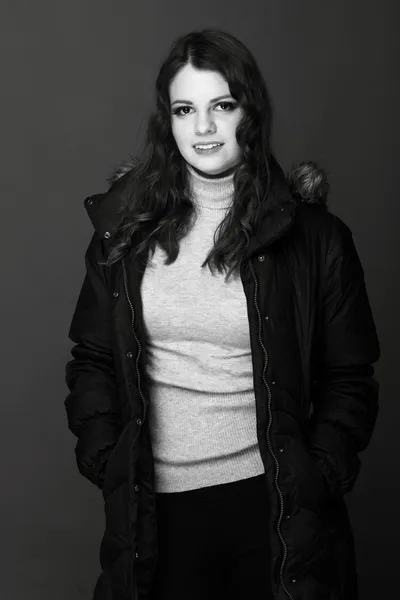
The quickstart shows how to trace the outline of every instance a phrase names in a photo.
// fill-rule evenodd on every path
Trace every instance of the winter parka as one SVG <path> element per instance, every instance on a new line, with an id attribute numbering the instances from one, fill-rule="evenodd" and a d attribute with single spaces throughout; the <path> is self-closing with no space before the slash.
<path id="1" fill-rule="evenodd" d="M 359 455 L 369 444 L 378 414 L 378 388 L 373 365 L 380 356 L 379 343 L 365 285 L 364 274 L 349 227 L 322 204 L 309 202 L 295 193 L 278 162 L 273 158 L 271 165 L 271 187 L 263 207 L 261 221 L 246 250 L 240 273 L 247 304 L 257 421 L 257 436 L 271 502 L 269 540 L 273 557 L 270 567 L 274 600 L 359 600 L 353 533 L 344 496 L 353 490 L 361 465 Z M 137 258 L 133 249 L 112 267 L 98 266 L 98 260 L 105 260 L 116 231 L 116 208 L 129 187 L 129 170 L 104 193 L 86 198 L 84 204 L 95 230 L 85 253 L 86 272 L 69 330 L 72 359 L 66 364 L 66 382 L 70 392 L 65 401 L 69 428 L 77 438 L 75 453 L 79 472 L 100 488 L 104 497 L 105 529 L 100 548 L 101 573 L 94 589 L 93 600 L 143 600 L 151 587 L 157 562 L 157 524 L 155 504 L 154 469 L 148 417 L 151 401 L 146 373 L 146 332 L 139 289 L 147 260 Z"/>

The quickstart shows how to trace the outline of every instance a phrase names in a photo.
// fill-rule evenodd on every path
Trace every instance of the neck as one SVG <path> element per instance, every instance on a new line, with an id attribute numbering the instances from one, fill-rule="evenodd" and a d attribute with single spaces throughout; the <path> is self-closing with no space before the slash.
<path id="1" fill-rule="evenodd" d="M 226 170 L 216 174 L 208 174 L 198 169 L 192 165 L 189 166 L 198 174 L 202 177 L 209 179 L 218 179 L 229 176 L 229 175 L 233 174 L 236 170 L 238 165 L 233 166 Z"/>

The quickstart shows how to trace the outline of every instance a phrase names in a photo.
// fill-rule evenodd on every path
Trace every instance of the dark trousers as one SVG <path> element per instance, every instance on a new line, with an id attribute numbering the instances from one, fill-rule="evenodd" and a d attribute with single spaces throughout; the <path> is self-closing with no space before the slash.
<path id="1" fill-rule="evenodd" d="M 159 544 L 158 568 L 149 600 L 224 600 L 272 600 L 270 573 L 271 560 L 268 529 L 269 505 L 265 474 L 245 480 L 182 492 L 156 495 Z"/>

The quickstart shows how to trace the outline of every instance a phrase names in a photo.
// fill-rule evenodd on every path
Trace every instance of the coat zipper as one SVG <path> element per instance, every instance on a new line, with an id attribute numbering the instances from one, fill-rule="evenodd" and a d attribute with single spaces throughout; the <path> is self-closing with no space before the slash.
<path id="1" fill-rule="evenodd" d="M 135 321 L 135 314 L 133 305 L 129 296 L 127 280 L 127 276 L 124 259 L 122 259 L 122 263 L 124 275 L 124 283 L 125 293 L 129 304 L 131 309 L 132 318 L 131 319 L 131 323 L 135 339 L 139 349 L 137 356 L 136 363 L 136 370 L 138 381 L 138 387 L 139 393 L 141 397 L 143 406 L 143 413 L 142 424 L 144 424 L 147 414 L 147 403 L 141 391 L 140 378 L 139 362 L 141 353 L 141 346 L 139 341 L 136 335 L 134 323 Z"/>
<path id="2" fill-rule="evenodd" d="M 256 308 L 259 320 L 259 342 L 264 352 L 265 358 L 265 365 L 263 373 L 263 380 L 268 392 L 268 408 L 269 420 L 267 428 L 266 439 L 269 451 L 276 465 L 276 471 L 274 480 L 276 489 L 279 495 L 280 501 L 280 513 L 277 525 L 277 532 L 284 550 L 284 554 L 280 568 L 280 583 L 287 596 L 292 600 L 294 600 L 293 597 L 287 589 L 283 580 L 283 571 L 287 556 L 287 546 L 282 534 L 280 527 L 284 511 L 283 496 L 278 484 L 279 468 L 279 463 L 273 451 L 269 436 L 272 423 L 272 412 L 271 407 L 272 397 L 270 388 L 265 378 L 265 374 L 268 366 L 269 358 L 267 350 L 262 341 L 261 334 L 261 317 L 258 305 L 257 298 L 258 282 L 251 261 L 249 263 L 255 284 L 254 303 Z"/>

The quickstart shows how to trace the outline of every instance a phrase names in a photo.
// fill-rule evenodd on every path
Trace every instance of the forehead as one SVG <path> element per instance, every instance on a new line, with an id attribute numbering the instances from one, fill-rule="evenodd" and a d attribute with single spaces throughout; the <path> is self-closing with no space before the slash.
<path id="1" fill-rule="evenodd" d="M 194 68 L 190 65 L 185 65 L 177 74 L 171 82 L 169 89 L 171 102 L 178 100 L 187 100 L 201 102 L 206 102 L 213 97 L 224 94 L 230 95 L 229 84 L 219 72 L 208 70 L 199 70 Z"/>

